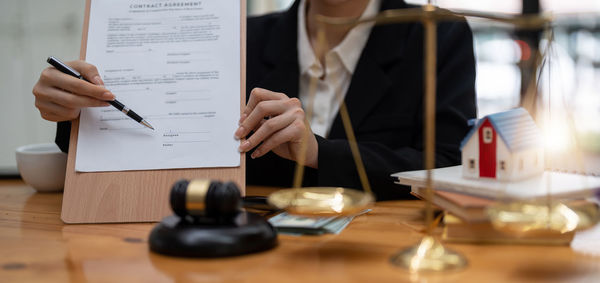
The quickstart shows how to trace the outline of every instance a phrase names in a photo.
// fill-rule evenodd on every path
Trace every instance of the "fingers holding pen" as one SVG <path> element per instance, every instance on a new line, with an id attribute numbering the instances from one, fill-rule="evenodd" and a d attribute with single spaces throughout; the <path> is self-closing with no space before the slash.
<path id="1" fill-rule="evenodd" d="M 96 107 L 109 106 L 110 104 L 106 101 L 93 98 L 86 96 L 76 95 L 58 88 L 39 86 L 43 89 L 34 89 L 34 95 L 36 96 L 36 100 L 41 100 L 50 101 L 56 104 L 64 106 L 64 107 L 73 109 L 87 107 Z"/>
<path id="2" fill-rule="evenodd" d="M 92 83 L 73 77 L 63 73 L 54 67 L 49 67 L 43 70 L 38 81 L 33 88 L 32 92 L 35 97 L 35 105 L 39 110 L 42 117 L 47 120 L 52 121 L 64 121 L 76 119 L 79 115 L 81 107 L 96 107 L 109 105 L 106 101 L 114 100 L 114 95 L 103 86 L 103 82 L 94 66 L 82 61 L 74 61 L 67 64 L 79 72 L 90 81 L 95 82 Z"/>
<path id="3" fill-rule="evenodd" d="M 71 61 L 66 63 L 66 64 L 75 69 L 87 80 L 97 85 L 103 86 L 104 84 L 103 80 L 102 80 L 96 67 L 96 66 L 93 65 L 81 60 L 77 60 L 75 61 Z"/>
<path id="4" fill-rule="evenodd" d="M 43 71 L 40 77 L 40 82 L 47 86 L 49 86 L 62 89 L 76 95 L 89 97 L 101 100 L 115 100 L 115 95 L 101 85 L 96 85 L 80 79 L 67 75 L 52 67 L 48 67 Z"/>

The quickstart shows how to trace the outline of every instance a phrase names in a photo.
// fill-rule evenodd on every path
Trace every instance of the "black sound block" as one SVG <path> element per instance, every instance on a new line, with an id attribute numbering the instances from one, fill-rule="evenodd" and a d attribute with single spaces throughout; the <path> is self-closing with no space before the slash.
<path id="1" fill-rule="evenodd" d="M 259 215 L 247 212 L 240 212 L 236 217 L 227 223 L 203 223 L 180 218 L 174 215 L 167 217 L 154 227 L 150 234 L 149 239 L 150 250 L 157 253 L 180 257 L 225 257 L 253 253 L 271 249 L 277 245 L 277 232 L 269 222 Z"/>

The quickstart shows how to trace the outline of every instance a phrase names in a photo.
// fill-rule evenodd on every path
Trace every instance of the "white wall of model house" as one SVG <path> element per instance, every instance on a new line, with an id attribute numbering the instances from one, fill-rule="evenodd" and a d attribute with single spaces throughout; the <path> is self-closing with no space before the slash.
<path id="1" fill-rule="evenodd" d="M 470 178 L 479 178 L 479 148 L 478 137 L 474 133 L 467 142 L 462 149 L 462 167 L 463 177 Z"/>

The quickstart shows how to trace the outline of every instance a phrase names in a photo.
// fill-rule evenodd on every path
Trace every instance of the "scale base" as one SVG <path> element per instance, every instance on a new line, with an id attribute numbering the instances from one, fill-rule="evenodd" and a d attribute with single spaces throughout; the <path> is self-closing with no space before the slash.
<path id="1" fill-rule="evenodd" d="M 393 256 L 390 260 L 393 265 L 408 269 L 411 272 L 438 272 L 462 269 L 467 266 L 467 261 L 464 256 L 454 251 L 445 248 L 441 243 L 431 236 L 425 236 L 420 243 L 401 251 Z"/>
<path id="2" fill-rule="evenodd" d="M 196 222 L 173 215 L 167 217 L 154 227 L 149 237 L 150 250 L 161 254 L 180 257 L 202 257 L 206 258 L 235 256 L 263 251 L 273 248 L 277 245 L 277 237 L 276 230 L 262 216 L 248 212 L 240 212 L 236 217 L 227 223 Z"/>

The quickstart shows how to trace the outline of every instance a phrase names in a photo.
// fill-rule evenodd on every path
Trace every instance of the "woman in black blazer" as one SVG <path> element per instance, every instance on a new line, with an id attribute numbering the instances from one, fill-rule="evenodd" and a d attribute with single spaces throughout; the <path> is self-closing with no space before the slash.
<path id="1" fill-rule="evenodd" d="M 371 186 L 378 200 L 410 198 L 409 190 L 394 184 L 390 174 L 401 171 L 423 169 L 423 26 L 417 23 L 389 25 L 374 26 L 354 71 L 345 99 Z M 247 137 L 253 143 L 241 146 L 242 151 L 249 152 L 247 160 L 247 184 L 291 186 L 297 150 L 304 128 L 310 126 L 306 121 L 298 98 L 299 70 L 297 40 L 299 0 L 286 11 L 248 19 L 247 28 L 247 90 L 249 104 L 241 118 L 243 129 L 235 133 L 241 137 Z M 448 22 L 438 24 L 436 134 L 436 166 L 440 167 L 460 164 L 459 144 L 468 131 L 467 120 L 476 117 L 475 88 L 475 69 L 472 34 L 467 22 Z M 360 182 L 340 117 L 337 115 L 326 138 L 315 134 L 310 137 L 304 186 L 339 186 L 361 189 Z M 67 150 L 71 120 L 77 117 L 80 106 L 99 106 L 99 101 L 86 100 L 64 115 L 46 115 L 47 120 L 59 121 L 56 141 L 63 151 Z M 34 90 L 36 104 L 44 117 L 44 105 L 50 94 L 49 89 L 64 85 L 64 76 L 45 70 Z M 283 124 L 261 130 L 265 117 L 275 118 L 273 113 L 288 113 L 290 118 Z M 403 0 L 382 0 L 380 10 L 410 8 Z M 72 65 L 91 78 L 97 73 L 94 67 L 84 62 L 75 61 Z M 363 0 L 310 0 L 325 5 L 352 5 Z M 87 97 L 96 95 L 100 99 L 103 92 L 90 84 L 85 90 Z M 276 111 L 267 107 L 255 107 L 260 101 L 271 101 L 272 107 L 282 107 Z M 269 140 L 268 151 L 259 142 Z M 260 152 L 250 155 L 258 147 Z M 252 132 L 260 133 L 252 138 Z"/>

